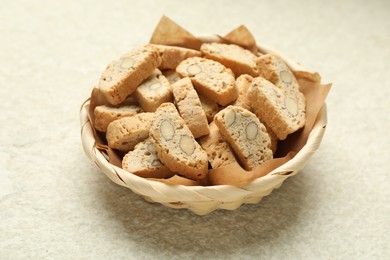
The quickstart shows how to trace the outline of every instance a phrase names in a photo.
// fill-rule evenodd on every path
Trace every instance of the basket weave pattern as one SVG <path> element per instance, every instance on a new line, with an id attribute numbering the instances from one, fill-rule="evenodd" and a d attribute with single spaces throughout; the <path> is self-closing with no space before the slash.
<path id="1" fill-rule="evenodd" d="M 80 111 L 81 138 L 84 150 L 86 154 L 99 169 L 103 172 L 114 182 L 119 185 L 129 188 L 135 193 L 144 197 L 147 201 L 160 203 L 171 208 L 186 208 L 199 215 L 203 215 L 217 209 L 223 209 L 232 210 L 236 209 L 244 203 L 258 203 L 265 196 L 269 195 L 273 189 L 280 187 L 284 180 L 296 174 L 302 169 L 313 154 L 318 148 L 321 142 L 327 122 L 326 104 L 323 106 L 311 132 L 305 146 L 296 154 L 294 158 L 266 175 L 240 187 L 229 185 L 207 186 L 193 186 L 169 185 L 155 181 L 151 181 L 127 172 L 120 168 L 113 165 L 108 162 L 107 157 L 96 146 L 92 125 L 88 118 L 89 100 L 86 100 L 83 104 Z M 286 57 L 282 54 L 270 48 L 259 46 L 260 51 L 264 53 L 278 53 L 287 63 L 293 70 L 303 70 L 300 66 Z M 204 41 L 217 41 L 215 36 L 199 37 Z"/>

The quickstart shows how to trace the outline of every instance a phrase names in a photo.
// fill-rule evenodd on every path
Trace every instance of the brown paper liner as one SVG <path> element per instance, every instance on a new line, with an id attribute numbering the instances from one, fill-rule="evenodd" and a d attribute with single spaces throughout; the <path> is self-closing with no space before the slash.
<path id="1" fill-rule="evenodd" d="M 202 42 L 193 35 L 167 17 L 163 16 L 154 31 L 150 40 L 150 43 L 157 44 L 170 45 L 184 47 L 199 50 Z"/>
<path id="2" fill-rule="evenodd" d="M 290 135 L 283 141 L 279 141 L 277 150 L 274 158 L 264 163 L 257 167 L 252 171 L 246 171 L 236 163 L 217 169 L 213 169 L 209 170 L 208 178 L 203 181 L 204 185 L 215 185 L 228 184 L 238 186 L 251 181 L 255 179 L 266 175 L 270 172 L 293 158 L 297 152 L 299 152 L 306 143 L 309 135 L 313 128 L 316 119 L 321 109 L 325 102 L 326 97 L 330 90 L 331 84 L 324 85 L 320 83 L 321 78 L 319 74 L 305 71 L 293 71 L 300 86 L 300 89 L 305 96 L 306 100 L 306 122 L 305 127 Z M 164 15 L 152 35 L 150 42 L 156 44 L 163 44 L 172 45 L 195 49 L 198 49 L 203 42 L 165 16 Z M 240 26 L 221 39 L 226 41 L 250 48 L 252 51 L 256 51 L 252 44 L 257 45 L 252 35 L 245 26 Z M 96 141 L 96 147 L 107 156 L 110 163 L 120 167 L 123 155 L 108 147 L 104 134 L 94 130 L 94 134 Z M 109 104 L 100 91 L 98 87 L 95 86 L 92 91 L 89 109 L 89 117 L 94 127 L 94 108 L 99 105 Z"/>
<path id="3" fill-rule="evenodd" d="M 209 185 L 231 185 L 240 186 L 250 182 L 257 178 L 262 177 L 266 175 L 275 169 L 279 167 L 294 157 L 295 153 L 291 152 L 285 156 L 281 158 L 276 158 L 267 161 L 262 164 L 251 171 L 246 171 L 237 163 L 232 164 L 216 169 L 210 169 L 207 176 Z"/>
<path id="4" fill-rule="evenodd" d="M 240 26 L 233 30 L 223 37 L 222 38 L 228 43 L 235 44 L 240 46 L 251 51 L 256 55 L 258 50 L 257 46 L 256 41 L 254 37 L 250 31 L 244 25 L 240 25 Z"/>

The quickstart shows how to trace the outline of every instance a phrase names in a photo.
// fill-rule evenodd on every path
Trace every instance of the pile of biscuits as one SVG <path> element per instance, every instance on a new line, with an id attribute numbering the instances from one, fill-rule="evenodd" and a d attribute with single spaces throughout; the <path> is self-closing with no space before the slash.
<path id="1" fill-rule="evenodd" d="M 254 53 L 237 45 L 220 43 L 204 43 L 199 51 L 180 47 L 150 44 L 135 49 L 109 64 L 100 78 L 98 87 L 109 104 L 95 107 L 93 124 L 96 130 L 105 134 L 108 146 L 123 155 L 122 168 L 135 175 L 171 184 L 198 185 L 204 184 L 209 170 L 227 166 L 237 162 L 243 169 L 250 171 L 264 162 L 273 158 L 278 140 L 282 140 L 305 125 L 305 97 L 300 91 L 295 75 L 278 55 Z"/>

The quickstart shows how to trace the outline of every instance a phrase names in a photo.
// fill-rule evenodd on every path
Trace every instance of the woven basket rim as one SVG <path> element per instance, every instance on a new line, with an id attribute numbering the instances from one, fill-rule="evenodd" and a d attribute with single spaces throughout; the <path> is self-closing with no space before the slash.
<path id="1" fill-rule="evenodd" d="M 147 199 L 153 197 L 153 201 L 161 203 L 165 205 L 174 201 L 187 202 L 185 201 L 205 202 L 214 200 L 229 201 L 233 202 L 255 193 L 262 185 L 275 183 L 275 186 L 287 178 L 294 175 L 303 168 L 312 155 L 318 148 L 321 142 L 327 122 L 326 102 L 323 106 L 304 147 L 290 160 L 266 175 L 241 186 L 227 185 L 201 186 L 188 186 L 167 184 L 152 180 L 148 180 L 126 171 L 109 163 L 105 156 L 95 147 L 95 140 L 93 134 L 92 126 L 88 116 L 89 98 L 82 103 L 80 111 L 81 136 L 83 147 L 86 154 L 100 170 L 104 172 L 111 180 L 119 185 L 129 188 L 134 192 L 143 196 Z M 272 48 L 262 45 L 257 45 L 261 53 L 276 53 L 294 70 L 304 70 L 303 67 L 286 56 Z M 217 35 L 198 36 L 202 41 L 211 42 L 217 41 L 221 38 Z M 227 198 L 225 194 L 230 194 Z"/>

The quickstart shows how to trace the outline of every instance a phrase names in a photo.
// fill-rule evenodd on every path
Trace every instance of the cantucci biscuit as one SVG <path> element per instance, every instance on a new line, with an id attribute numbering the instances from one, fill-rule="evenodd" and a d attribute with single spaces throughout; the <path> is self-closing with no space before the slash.
<path id="1" fill-rule="evenodd" d="M 181 79 L 177 72 L 175 71 L 177 70 L 166 70 L 162 72 L 164 73 L 163 74 L 167 79 L 170 84 L 172 84 L 176 82 Z"/>
<path id="2" fill-rule="evenodd" d="M 143 112 L 142 108 L 136 105 L 132 105 L 119 107 L 113 107 L 105 105 L 100 105 L 102 106 L 96 106 L 94 110 L 94 122 L 95 122 L 94 126 L 97 130 L 102 132 L 106 132 L 108 125 L 113 121 L 121 118 L 135 115 L 139 113 Z"/>
<path id="3" fill-rule="evenodd" d="M 206 115 L 208 122 L 210 123 L 215 115 L 219 110 L 218 104 L 210 99 L 198 94 L 202 107 Z M 164 73 L 163 74 L 167 79 L 171 85 L 180 80 L 181 79 L 177 72 L 174 70 L 166 70 L 162 72 Z"/>
<path id="4" fill-rule="evenodd" d="M 300 89 L 297 81 L 293 73 L 287 65 L 282 59 L 281 57 L 275 54 L 266 54 L 258 58 L 257 62 L 259 70 L 259 76 L 263 77 L 275 85 L 283 90 L 288 93 L 291 92 L 295 92 Z"/>
<path id="5" fill-rule="evenodd" d="M 169 83 L 167 79 L 163 75 L 159 74 L 155 74 L 147 79 L 139 86 L 138 86 L 133 95 L 137 100 L 143 109 L 148 112 L 154 112 L 162 103 L 166 102 L 170 102 L 173 100 L 172 91 Z"/>
<path id="6" fill-rule="evenodd" d="M 236 84 L 239 94 L 238 98 L 237 99 L 233 104 L 234 106 L 238 106 L 246 109 L 250 111 L 251 111 L 251 107 L 250 106 L 249 101 L 247 98 L 247 90 L 253 79 L 250 75 L 245 74 L 240 76 L 236 79 Z"/>
<path id="7" fill-rule="evenodd" d="M 264 122 L 260 121 L 265 127 L 270 138 L 271 145 L 270 149 L 271 148 L 273 154 L 275 154 L 275 153 L 277 149 L 278 141 L 278 137 L 276 135 L 268 125 Z"/>
<path id="8" fill-rule="evenodd" d="M 201 95 L 199 95 L 199 100 L 200 98 L 201 105 L 206 115 L 207 119 L 209 123 L 212 122 L 215 115 L 219 110 L 219 107 L 217 103 L 213 101 L 208 98 Z"/>
<path id="9" fill-rule="evenodd" d="M 185 123 L 193 134 L 194 138 L 200 137 L 209 133 L 208 121 L 207 120 L 206 115 L 201 105 L 198 95 L 193 87 L 190 79 L 187 77 L 182 79 L 171 85 L 174 98 L 177 107 L 179 112 Z"/>
<path id="10" fill-rule="evenodd" d="M 212 43 L 205 43 L 201 45 L 201 50 L 205 55 L 205 57 L 219 62 L 226 67 L 231 69 L 236 77 L 237 77 L 243 74 L 248 74 L 255 77 L 259 75 L 259 70 L 256 61 L 257 57 L 252 52 L 234 44 Z"/>
<path id="11" fill-rule="evenodd" d="M 154 113 L 141 113 L 134 116 L 121 118 L 110 123 L 107 128 L 106 137 L 108 144 L 112 149 L 116 149 L 120 151 L 127 152 L 133 149 L 136 144 L 146 139 L 149 135 L 149 130 L 151 125 L 154 118 Z"/>
<path id="12" fill-rule="evenodd" d="M 280 140 L 284 140 L 290 134 L 303 127 L 305 123 L 305 97 L 298 91 L 288 94 L 284 91 L 265 79 L 259 77 L 254 79 L 248 90 L 248 99 L 256 114 L 261 120 L 267 124 Z"/>
<path id="13" fill-rule="evenodd" d="M 209 126 L 210 130 L 210 134 L 199 139 L 199 142 L 204 151 L 206 151 L 208 158 L 210 164 L 213 169 L 219 168 L 236 162 L 235 157 L 228 143 L 225 141 L 220 133 L 218 128 L 213 121 Z"/>
<path id="14" fill-rule="evenodd" d="M 149 46 L 137 48 L 124 55 L 118 60 L 113 61 L 105 70 L 102 75 L 99 82 L 99 87 L 109 103 L 113 105 L 116 105 L 124 101 L 126 97 L 135 91 L 135 90 L 142 81 L 151 75 L 156 68 L 160 65 L 161 61 L 158 50 L 156 48 Z"/>
<path id="15" fill-rule="evenodd" d="M 229 143 L 235 153 L 238 157 L 245 170 L 252 170 L 257 166 L 270 159 L 272 159 L 272 155 L 270 139 L 266 129 L 260 122 L 256 115 L 245 109 L 237 106 L 230 106 L 218 112 L 214 119 L 217 126 L 225 140 Z"/>
<path id="16" fill-rule="evenodd" d="M 207 155 L 206 153 L 195 140 L 191 132 L 172 103 L 164 103 L 155 111 L 155 118 L 150 128 L 150 136 L 157 152 L 158 157 L 171 171 L 179 173 L 191 179 L 197 180 L 202 179 L 205 177 L 208 171 L 208 166 Z"/>
<path id="17" fill-rule="evenodd" d="M 199 51 L 191 49 L 180 47 L 163 45 L 151 44 L 149 44 L 157 49 L 158 49 L 160 56 L 162 60 L 160 66 L 159 64 L 159 69 L 174 69 L 184 60 L 191 57 L 201 57 L 202 53 Z"/>
<path id="18" fill-rule="evenodd" d="M 253 78 L 252 76 L 245 74 L 243 74 L 236 79 L 236 85 L 238 89 L 239 93 L 239 96 L 233 105 L 241 107 L 246 109 L 256 114 L 254 109 L 252 108 L 249 100 L 247 96 L 247 92 L 250 85 L 252 84 Z M 276 153 L 278 138 L 277 140 L 277 136 L 273 132 L 265 123 L 260 120 L 260 121 L 266 128 L 270 138 L 271 142 L 271 149 L 274 155 L 275 151 Z"/>
<path id="19" fill-rule="evenodd" d="M 205 96 L 223 106 L 225 106 L 235 101 L 238 96 L 238 92 L 235 83 L 234 75 L 231 70 L 225 67 L 221 64 L 215 61 L 197 57 L 189 58 L 180 63 L 176 69 L 177 73 L 182 77 L 189 77 L 198 93 Z"/>
<path id="20" fill-rule="evenodd" d="M 135 146 L 133 151 L 129 151 L 124 157 L 122 161 L 122 168 L 127 171 L 141 177 L 148 178 L 167 178 L 175 175 L 158 159 L 156 151 L 150 137 L 139 143 Z"/>

